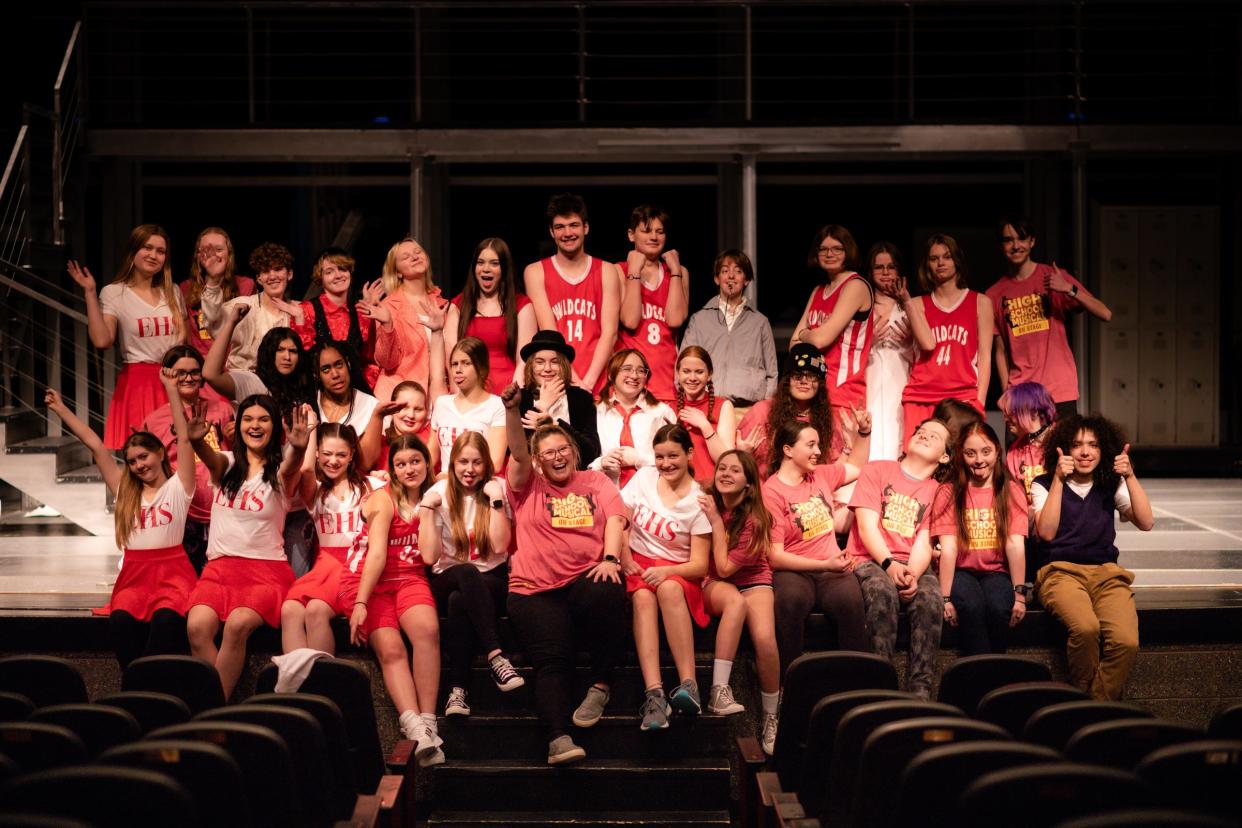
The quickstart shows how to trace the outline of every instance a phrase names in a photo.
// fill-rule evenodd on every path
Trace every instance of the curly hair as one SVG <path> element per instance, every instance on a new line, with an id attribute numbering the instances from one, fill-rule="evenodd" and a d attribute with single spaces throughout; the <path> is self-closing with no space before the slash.
<path id="1" fill-rule="evenodd" d="M 779 467 L 780 451 L 775 442 L 782 423 L 799 420 L 798 401 L 794 400 L 790 392 L 790 385 L 794 372 L 789 370 L 781 379 L 769 410 L 766 425 L 768 465 L 771 469 L 774 459 Z M 818 388 L 806 411 L 805 424 L 815 428 L 825 449 L 820 455 L 820 463 L 830 462 L 828 447 L 832 445 L 833 427 L 833 418 L 826 385 L 823 377 L 817 374 Z"/>
<path id="2" fill-rule="evenodd" d="M 251 271 L 257 275 L 266 272 L 281 269 L 292 270 L 294 259 L 290 250 L 283 245 L 272 242 L 265 242 L 253 250 L 248 258 Z"/>
<path id="3" fill-rule="evenodd" d="M 1121 453 L 1127 441 L 1124 431 L 1118 424 L 1097 413 L 1086 416 L 1075 414 L 1058 420 L 1049 431 L 1044 442 L 1044 467 L 1055 472 L 1058 462 L 1057 449 L 1069 455 L 1074 441 L 1080 431 L 1090 431 L 1096 436 L 1100 450 L 1100 460 L 1092 474 L 1093 484 L 1101 486 L 1103 491 L 1112 492 L 1119 486 L 1120 476 L 1114 471 L 1112 459 Z"/>

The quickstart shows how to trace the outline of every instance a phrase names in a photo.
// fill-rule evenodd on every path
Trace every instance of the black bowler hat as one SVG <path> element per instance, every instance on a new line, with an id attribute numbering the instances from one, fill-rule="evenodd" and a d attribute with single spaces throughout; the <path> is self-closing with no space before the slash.
<path id="1" fill-rule="evenodd" d="M 523 361 L 528 361 L 537 351 L 548 350 L 555 351 L 563 355 L 571 362 L 575 359 L 575 349 L 566 342 L 562 334 L 555 330 L 540 330 L 535 333 L 530 342 L 521 349 L 520 354 Z"/>
<path id="2" fill-rule="evenodd" d="M 813 345 L 808 343 L 799 343 L 790 350 L 786 366 L 786 373 L 800 372 L 804 371 L 817 373 L 822 376 L 826 373 L 826 366 L 821 351 Z"/>

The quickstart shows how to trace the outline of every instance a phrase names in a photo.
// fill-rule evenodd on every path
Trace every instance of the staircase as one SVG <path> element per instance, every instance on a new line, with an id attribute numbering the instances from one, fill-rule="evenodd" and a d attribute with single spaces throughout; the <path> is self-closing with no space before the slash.
<path id="1" fill-rule="evenodd" d="M 438 719 L 449 761 L 430 770 L 427 826 L 470 826 L 601 825 L 729 826 L 731 822 L 731 762 L 734 724 L 748 726 L 741 718 L 702 714 L 696 717 L 673 715 L 667 731 L 640 732 L 639 708 L 644 696 L 644 684 L 633 651 L 616 671 L 605 716 L 592 729 L 572 728 L 571 736 L 587 753 L 587 758 L 577 764 L 555 767 L 546 764 L 547 745 L 533 712 L 533 677 L 531 667 L 518 666 L 527 686 L 506 694 L 498 691 L 482 658 L 472 667 L 468 698 L 472 716 Z M 705 702 L 710 685 L 715 624 L 696 633 L 697 679 Z M 583 697 L 589 684 L 586 653 L 580 653 L 574 702 Z M 678 684 L 675 669 L 666 665 L 662 671 L 666 690 Z M 447 673 L 442 678 L 441 711 L 449 689 Z M 661 661 L 672 664 L 667 651 Z"/>

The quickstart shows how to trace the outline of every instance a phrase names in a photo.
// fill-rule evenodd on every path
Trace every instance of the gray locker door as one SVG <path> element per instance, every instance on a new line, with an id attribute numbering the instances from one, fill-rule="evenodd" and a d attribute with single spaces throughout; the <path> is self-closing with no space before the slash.
<path id="1" fill-rule="evenodd" d="M 1138 442 L 1145 447 L 1174 445 L 1176 438 L 1175 420 L 1177 409 L 1177 396 L 1176 336 L 1172 330 L 1144 330 L 1141 334 L 1139 346 L 1139 359 L 1141 368 L 1138 415 Z"/>
<path id="2" fill-rule="evenodd" d="M 1100 265 L 1100 298 L 1111 309 L 1113 316 L 1107 327 L 1137 330 L 1139 323 L 1138 210 L 1112 207 L 1101 210 Z"/>
<path id="3" fill-rule="evenodd" d="M 1143 210 L 1139 218 L 1139 305 L 1140 329 L 1144 331 L 1166 330 L 1172 328 L 1176 321 L 1177 293 L 1179 287 L 1176 276 L 1177 228 L 1177 212 L 1171 209 Z"/>
<path id="4" fill-rule="evenodd" d="M 1217 379 L 1216 329 L 1212 328 L 1184 329 L 1179 331 L 1177 349 L 1178 382 L 1176 410 L 1176 440 L 1179 445 L 1211 445 L 1216 443 Z"/>
<path id="5" fill-rule="evenodd" d="M 1101 327 L 1101 335 L 1099 340 L 1100 366 L 1099 409 L 1104 416 L 1121 424 L 1129 436 L 1138 434 L 1139 389 L 1138 380 L 1139 353 L 1138 336 L 1135 331 L 1106 325 Z"/>

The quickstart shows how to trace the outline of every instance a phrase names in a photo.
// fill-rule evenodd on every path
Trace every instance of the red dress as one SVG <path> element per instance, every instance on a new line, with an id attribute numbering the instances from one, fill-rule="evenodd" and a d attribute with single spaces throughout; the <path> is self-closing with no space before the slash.
<path id="1" fill-rule="evenodd" d="M 575 349 L 574 370 L 581 378 L 589 369 L 601 336 L 600 316 L 603 296 L 602 269 L 603 261 L 591 256 L 588 270 L 581 282 L 574 284 L 565 280 L 555 266 L 553 257 L 541 260 L 545 281 L 546 296 L 559 331 L 563 334 L 567 343 Z M 602 371 L 593 391 L 597 395 L 606 377 Z"/>
<path id="2" fill-rule="evenodd" d="M 514 378 L 516 367 L 515 355 L 517 350 L 515 342 L 511 348 L 507 342 L 506 316 L 484 316 L 476 314 L 467 325 L 466 335 L 478 338 L 486 344 L 489 356 L 489 376 L 487 387 L 489 393 L 499 394 Z M 529 299 L 523 294 L 516 294 L 516 314 L 520 314 L 523 309 L 531 304 Z M 451 301 L 460 310 L 462 298 L 460 294 Z"/>
<path id="3" fill-rule="evenodd" d="M 673 331 L 666 321 L 665 310 L 668 304 L 672 280 L 667 265 L 661 262 L 661 276 L 659 284 L 653 289 L 642 283 L 641 293 L 642 311 L 641 321 L 634 333 L 620 327 L 616 350 L 633 349 L 643 354 L 646 359 L 651 371 L 646 388 L 660 401 L 671 402 L 677 398 L 673 373 L 678 354 L 677 344 Z M 617 264 L 623 276 L 627 275 L 625 261 Z"/>
<path id="4" fill-rule="evenodd" d="M 856 312 L 836 340 L 822 351 L 825 360 L 827 389 L 831 404 L 838 407 L 853 403 L 865 409 L 867 403 L 866 382 L 866 369 L 872 344 L 873 328 L 870 322 L 871 310 Z M 828 286 L 817 288 L 808 307 L 807 326 L 812 329 L 824 323 L 831 315 L 845 286 L 856 279 L 871 288 L 857 273 L 852 273 L 834 289 L 829 290 Z"/>
<path id="5" fill-rule="evenodd" d="M 693 444 L 692 467 L 691 471 L 695 480 L 702 484 L 709 482 L 714 478 L 715 462 L 712 458 L 702 431 L 695 427 L 683 422 L 689 433 Z M 709 413 L 707 406 L 709 397 L 705 394 L 696 400 L 685 399 L 685 407 L 698 409 L 707 416 L 714 431 L 717 426 L 725 398 L 718 396 L 714 397 L 714 405 Z"/>

